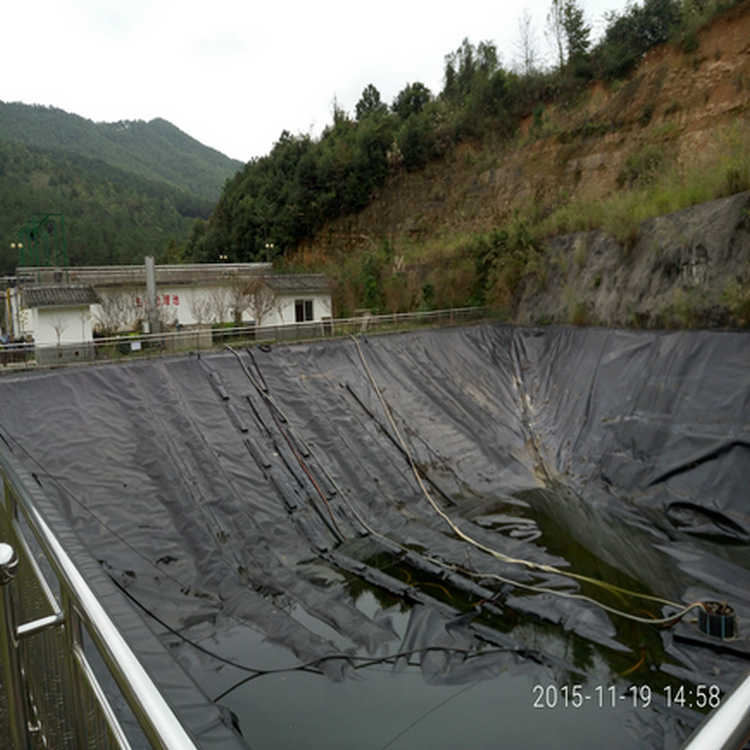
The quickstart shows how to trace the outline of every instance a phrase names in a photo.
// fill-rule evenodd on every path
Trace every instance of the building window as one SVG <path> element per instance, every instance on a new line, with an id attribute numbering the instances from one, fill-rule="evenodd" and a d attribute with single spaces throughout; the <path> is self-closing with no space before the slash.
<path id="1" fill-rule="evenodd" d="M 313 321 L 313 300 L 295 300 L 295 322 L 299 323 Z"/>

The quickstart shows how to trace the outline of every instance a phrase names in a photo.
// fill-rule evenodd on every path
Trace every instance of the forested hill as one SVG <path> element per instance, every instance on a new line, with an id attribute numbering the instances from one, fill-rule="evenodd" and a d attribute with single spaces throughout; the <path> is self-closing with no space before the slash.
<path id="1" fill-rule="evenodd" d="M 113 123 L 98 123 L 56 108 L 18 103 L 0 103 L 0 138 L 11 143 L 23 143 L 28 146 L 67 151 L 100 160 L 108 164 L 153 180 L 164 181 L 181 190 L 201 197 L 212 202 L 216 201 L 226 180 L 242 167 L 242 163 L 202 144 L 162 118 L 149 121 L 124 121 Z"/>
<path id="2" fill-rule="evenodd" d="M 210 201 L 177 189 L 162 180 L 152 180 L 76 153 L 6 142 L 0 138 L 0 275 L 12 275 L 21 259 L 10 245 L 19 239 L 18 231 L 34 214 L 63 213 L 68 258 L 71 265 L 128 264 L 142 262 L 145 255 L 154 255 L 162 262 L 177 262 L 194 222 L 210 215 L 213 205 Z"/>
<path id="3" fill-rule="evenodd" d="M 0 102 L 0 274 L 12 274 L 21 259 L 10 246 L 32 214 L 63 213 L 68 257 L 72 265 L 141 263 L 145 255 L 155 255 L 160 262 L 179 262 L 195 220 L 208 218 L 226 180 L 243 165 L 205 146 L 164 120 L 97 123 L 55 108 Z"/>

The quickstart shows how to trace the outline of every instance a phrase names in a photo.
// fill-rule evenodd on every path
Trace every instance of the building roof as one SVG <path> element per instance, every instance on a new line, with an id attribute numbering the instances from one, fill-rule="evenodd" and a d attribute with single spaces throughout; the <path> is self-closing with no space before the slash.
<path id="1" fill-rule="evenodd" d="M 330 284 L 328 278 L 322 274 L 275 274 L 264 277 L 264 280 L 275 293 L 305 293 L 330 292 Z"/>
<path id="2" fill-rule="evenodd" d="M 260 278 L 277 294 L 330 293 L 330 282 L 323 274 L 274 274 L 272 263 L 207 263 L 196 264 L 155 265 L 156 285 L 212 283 Z M 32 267 L 18 267 L 16 276 L 25 293 L 33 290 L 71 288 L 146 287 L 145 265 L 126 266 L 95 266 L 60 269 Z M 43 302 L 38 304 L 26 304 L 27 308 L 53 304 L 69 304 L 57 302 Z M 37 295 L 35 291 L 25 299 L 47 299 Z M 58 283 L 62 277 L 66 284 Z"/>
<path id="3" fill-rule="evenodd" d="M 72 267 L 63 270 L 43 267 L 20 267 L 15 270 L 20 284 L 46 285 L 54 283 L 62 278 L 68 283 L 82 285 L 92 285 L 98 288 L 112 286 L 146 286 L 145 264 L 124 266 L 92 266 Z M 207 263 L 203 264 L 167 264 L 155 266 L 156 284 L 189 284 L 224 281 L 230 279 L 255 277 L 272 273 L 272 263 Z"/>
<path id="4" fill-rule="evenodd" d="M 100 299 L 92 286 L 82 285 L 54 285 L 56 286 L 32 287 L 24 287 L 23 292 L 24 306 L 28 308 L 84 306 L 99 303 Z"/>

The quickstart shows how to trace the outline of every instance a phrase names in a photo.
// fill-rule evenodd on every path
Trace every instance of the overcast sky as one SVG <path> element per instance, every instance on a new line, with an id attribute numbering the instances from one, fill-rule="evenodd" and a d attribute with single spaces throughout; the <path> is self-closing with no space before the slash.
<path id="1" fill-rule="evenodd" d="M 407 83 L 421 81 L 436 93 L 441 89 L 444 56 L 460 46 L 462 39 L 495 41 L 504 67 L 512 67 L 517 56 L 519 18 L 527 7 L 535 24 L 539 52 L 550 52 L 543 32 L 550 1 L 456 0 L 440 3 L 411 0 L 387 0 L 356 4 L 339 0 L 242 2 L 237 0 L 203 2 L 168 0 L 20 0 L 3 4 L 3 37 L 0 43 L 0 101 L 54 106 L 96 121 L 145 120 L 162 117 L 205 144 L 243 161 L 268 153 L 283 129 L 317 136 L 332 119 L 333 100 L 351 114 L 366 84 L 375 84 L 387 104 Z M 605 11 L 622 11 L 627 0 L 579 0 L 595 30 L 601 31 Z"/>

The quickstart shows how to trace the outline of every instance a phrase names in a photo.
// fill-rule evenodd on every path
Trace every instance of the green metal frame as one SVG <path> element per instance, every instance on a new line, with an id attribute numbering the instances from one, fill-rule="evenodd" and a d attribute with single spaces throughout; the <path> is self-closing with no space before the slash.
<path id="1" fill-rule="evenodd" d="M 34 213 L 26 224 L 18 230 L 19 248 L 19 266 L 47 267 L 64 269 L 67 275 L 68 262 L 64 220 L 63 213 Z"/>

